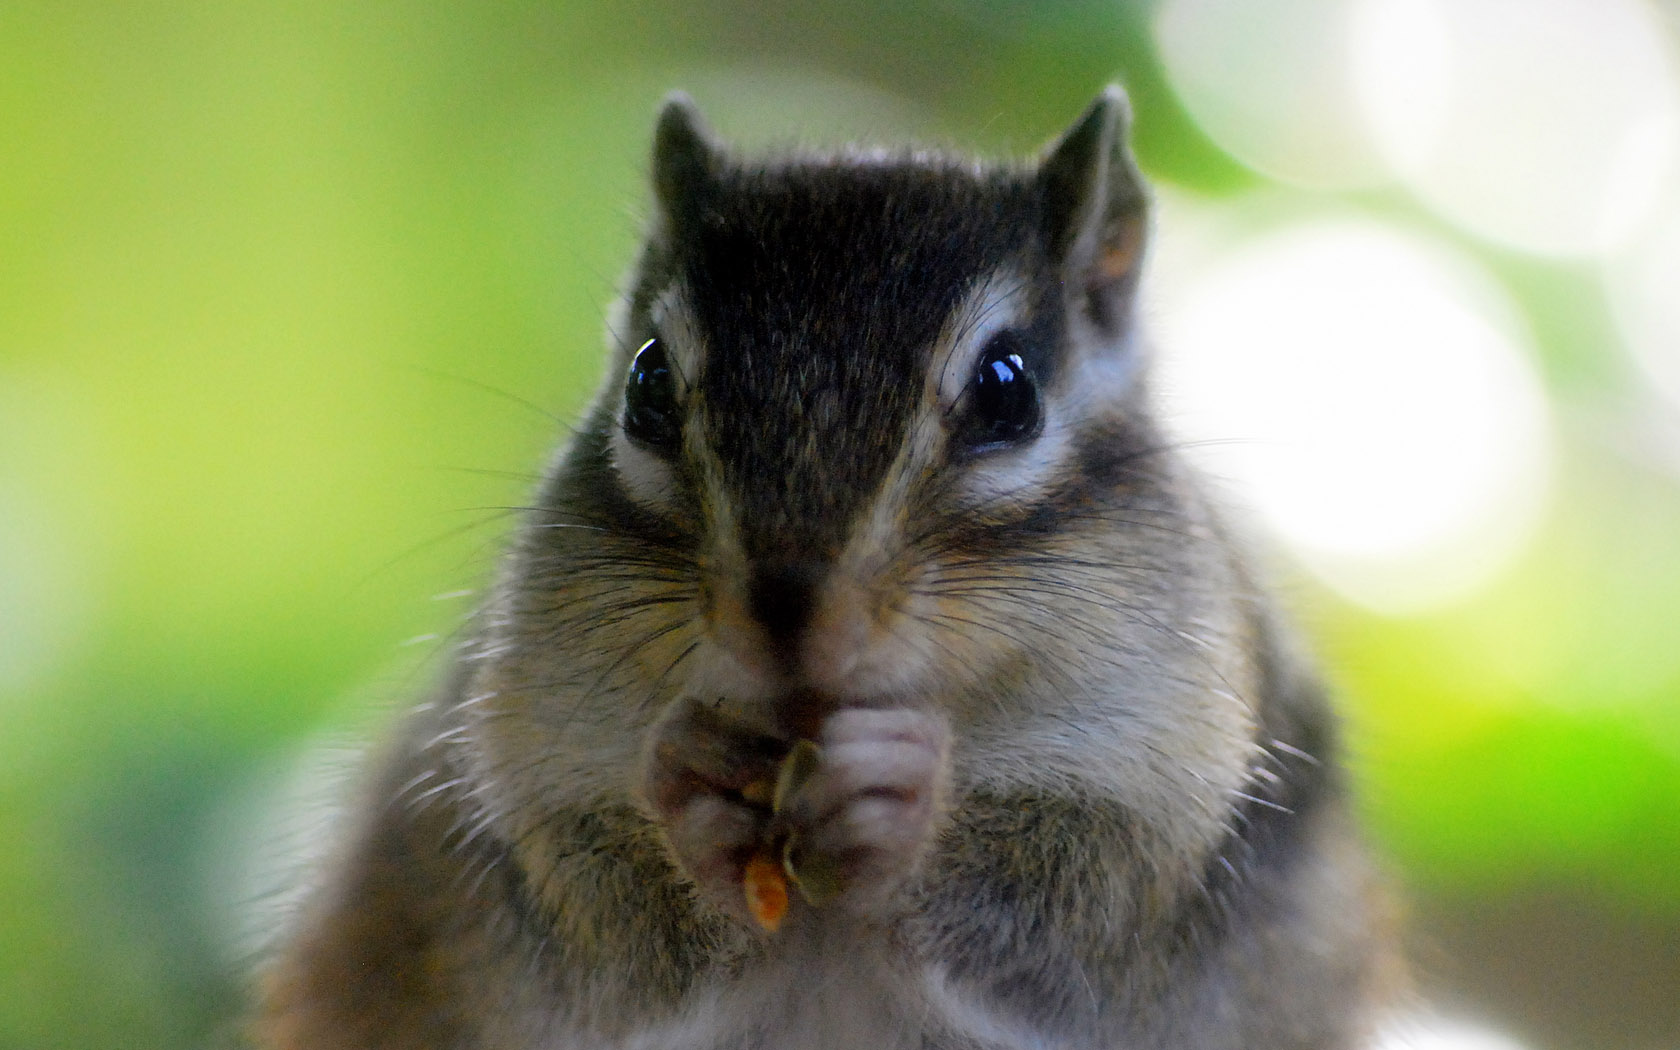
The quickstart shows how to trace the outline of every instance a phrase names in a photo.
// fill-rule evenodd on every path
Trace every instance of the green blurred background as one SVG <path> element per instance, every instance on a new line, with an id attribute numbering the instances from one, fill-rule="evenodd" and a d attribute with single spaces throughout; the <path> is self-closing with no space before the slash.
<path id="1" fill-rule="evenodd" d="M 1443 1010 L 1541 1047 L 1680 1047 L 1680 401 L 1664 393 L 1662 363 L 1631 352 L 1633 328 L 1673 335 L 1676 243 L 1642 241 L 1675 198 L 1672 156 L 1653 146 L 1632 163 L 1659 197 L 1618 236 L 1556 245 L 1486 228 L 1403 161 L 1389 168 L 1323 107 L 1346 94 L 1299 78 L 1314 66 L 1289 48 L 1332 46 L 1349 2 L 1123 4 L 1117 0 L 861 0 L 787 8 L 717 0 L 676 3 L 37 3 L 0 6 L 0 844 L 0 1048 L 153 1048 L 228 1045 L 253 945 L 251 909 L 288 847 L 281 819 L 342 742 L 359 740 L 426 685 L 437 653 L 465 614 L 548 448 L 597 380 L 603 311 L 637 241 L 650 117 L 663 92 L 685 86 L 726 135 L 751 142 L 921 139 L 1020 155 L 1068 124 L 1104 81 L 1122 79 L 1134 98 L 1141 165 L 1164 188 L 1163 255 L 1171 251 L 1175 215 L 1199 230 L 1218 217 L 1224 251 L 1258 214 L 1271 230 L 1349 214 L 1448 250 L 1506 303 L 1522 336 L 1512 345 L 1545 397 L 1545 487 L 1531 515 L 1473 585 L 1399 609 L 1331 574 L 1284 535 L 1282 575 L 1348 705 L 1361 797 L 1373 835 L 1408 892 L 1423 983 Z M 1671 60 L 1673 8 L 1549 1 L 1488 16 L 1608 19 L 1625 8 Z M 1545 109 L 1509 124 L 1463 109 L 1491 138 L 1550 126 Z M 1672 62 L 1635 96 L 1673 101 Z M 1645 293 L 1616 292 L 1632 266 Z M 1175 264 L 1190 286 L 1206 259 Z"/>

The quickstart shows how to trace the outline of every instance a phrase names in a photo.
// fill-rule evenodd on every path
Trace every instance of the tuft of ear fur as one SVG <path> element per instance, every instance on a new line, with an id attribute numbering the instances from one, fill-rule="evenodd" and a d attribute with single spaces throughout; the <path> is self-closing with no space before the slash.
<path id="1" fill-rule="evenodd" d="M 652 181 L 658 203 L 667 223 L 681 224 L 697 215 L 707 192 L 714 182 L 714 170 L 719 151 L 714 138 L 692 99 L 685 93 L 678 91 L 667 96 L 662 105 L 656 127 L 652 157 Z"/>
<path id="2" fill-rule="evenodd" d="M 1043 203 L 1044 231 L 1053 259 L 1063 268 L 1064 286 L 1099 329 L 1118 335 L 1128 315 L 1146 238 L 1148 211 L 1147 194 L 1127 141 L 1132 113 L 1122 88 L 1111 83 L 1103 91 L 1072 127 L 1046 149 L 1036 175 Z"/>

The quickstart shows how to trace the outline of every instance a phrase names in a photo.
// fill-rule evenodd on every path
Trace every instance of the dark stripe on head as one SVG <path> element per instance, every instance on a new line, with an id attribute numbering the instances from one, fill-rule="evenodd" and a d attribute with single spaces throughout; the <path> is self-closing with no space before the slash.
<path id="1" fill-rule="evenodd" d="M 673 231 L 673 251 L 706 349 L 696 385 L 697 404 L 738 508 L 743 542 L 752 559 L 799 548 L 799 557 L 828 558 L 839 548 L 854 517 L 875 493 L 919 411 L 931 347 L 951 313 L 982 275 L 1033 247 L 1035 204 L 1018 177 L 912 162 L 861 161 L 848 164 L 809 162 L 720 173 L 721 190 L 691 225 Z"/>

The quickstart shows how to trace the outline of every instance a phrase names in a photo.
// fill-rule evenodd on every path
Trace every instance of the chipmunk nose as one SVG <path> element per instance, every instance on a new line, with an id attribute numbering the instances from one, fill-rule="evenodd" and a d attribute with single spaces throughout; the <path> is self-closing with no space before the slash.
<path id="1" fill-rule="evenodd" d="M 827 571 L 827 565 L 809 561 L 771 564 L 760 567 L 749 584 L 747 597 L 750 612 L 764 629 L 779 659 L 785 663 L 797 662 L 801 639 L 810 622 L 817 599 L 817 593 Z"/>
<path id="2" fill-rule="evenodd" d="M 710 638 L 738 670 L 775 689 L 800 688 L 838 696 L 853 688 L 852 673 L 871 642 L 871 606 L 867 589 L 826 561 L 787 561 L 757 563 L 735 587 L 722 579 L 710 589 L 706 617 Z"/>
<path id="3" fill-rule="evenodd" d="M 871 624 L 868 595 L 859 582 L 825 562 L 780 563 L 759 569 L 748 588 L 748 609 L 763 631 L 773 660 L 791 680 L 813 690 L 838 695 L 853 687 L 852 674 L 869 643 Z"/>

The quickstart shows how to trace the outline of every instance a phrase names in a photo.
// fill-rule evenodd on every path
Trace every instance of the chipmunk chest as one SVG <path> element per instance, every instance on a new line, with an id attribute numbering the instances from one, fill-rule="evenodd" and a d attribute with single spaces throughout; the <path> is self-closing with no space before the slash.
<path id="1" fill-rule="evenodd" d="M 871 951 L 853 950 L 847 953 L 817 958 L 804 951 L 776 954 L 755 970 L 697 989 L 685 1010 L 666 1025 L 629 1044 L 639 1050 L 918 1050 L 924 1046 L 926 1012 L 919 979 Z"/>

